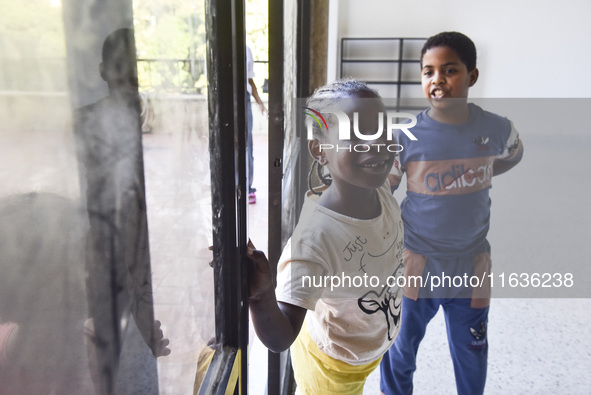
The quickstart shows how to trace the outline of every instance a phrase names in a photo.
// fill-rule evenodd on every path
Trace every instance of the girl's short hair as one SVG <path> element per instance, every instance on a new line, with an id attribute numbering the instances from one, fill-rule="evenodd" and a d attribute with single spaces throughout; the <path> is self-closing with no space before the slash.
<path id="1" fill-rule="evenodd" d="M 317 89 L 306 102 L 306 107 L 310 108 L 316 111 L 320 112 L 333 104 L 336 99 L 340 99 L 361 96 L 372 96 L 376 98 L 382 98 L 377 91 L 369 87 L 366 83 L 354 79 L 347 78 L 336 80 Z M 313 161 L 308 177 L 308 185 L 311 192 L 317 195 L 323 194 L 312 186 L 312 179 L 313 173 L 324 185 L 329 186 L 332 181 L 330 174 L 324 172 L 323 167 L 319 164 L 317 160 Z M 322 131 L 318 124 L 312 123 L 313 133 L 313 138 L 322 141 L 324 139 Z"/>
<path id="2" fill-rule="evenodd" d="M 320 112 L 333 104 L 333 99 L 339 99 L 361 95 L 370 95 L 380 99 L 381 97 L 377 91 L 371 88 L 364 82 L 350 78 L 346 78 L 342 79 L 339 79 L 325 85 L 315 90 L 306 103 L 306 107 L 310 108 L 316 111 Z M 323 140 L 323 135 L 319 126 L 313 123 L 312 126 L 314 139 Z"/>

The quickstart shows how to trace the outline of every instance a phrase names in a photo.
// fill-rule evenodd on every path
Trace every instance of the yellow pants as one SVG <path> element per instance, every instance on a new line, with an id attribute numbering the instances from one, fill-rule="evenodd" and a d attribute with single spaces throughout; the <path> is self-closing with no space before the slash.
<path id="1" fill-rule="evenodd" d="M 352 365 L 330 357 L 322 352 L 310 336 L 306 323 L 304 323 L 298 337 L 290 348 L 295 380 L 297 384 L 296 395 L 362 395 L 366 379 L 373 370 L 379 366 L 381 359 L 362 365 Z"/>

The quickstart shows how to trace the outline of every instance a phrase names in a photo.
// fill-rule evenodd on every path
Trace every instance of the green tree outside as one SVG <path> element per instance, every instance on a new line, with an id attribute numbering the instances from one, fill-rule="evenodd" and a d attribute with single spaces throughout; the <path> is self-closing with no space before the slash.
<path id="1" fill-rule="evenodd" d="M 205 68 L 206 41 L 204 0 L 189 1 L 185 0 L 136 0 L 134 4 L 134 19 L 140 89 L 147 92 L 179 92 L 205 94 L 207 83 Z M 248 0 L 246 4 L 246 41 L 250 46 L 255 60 L 267 60 L 268 55 L 268 5 L 267 0 Z M 255 68 L 257 86 L 261 86 L 267 76 L 267 65 L 256 63 Z"/>

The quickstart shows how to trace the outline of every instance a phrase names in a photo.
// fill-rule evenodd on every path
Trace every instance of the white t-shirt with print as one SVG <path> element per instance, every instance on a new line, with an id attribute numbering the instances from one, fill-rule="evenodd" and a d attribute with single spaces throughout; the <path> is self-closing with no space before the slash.
<path id="1" fill-rule="evenodd" d="M 403 275 L 402 257 L 403 239 L 403 227 L 399 207 L 387 183 L 378 190 L 382 213 L 374 219 L 362 220 L 342 215 L 317 204 L 317 196 L 308 192 L 297 227 L 284 249 L 278 265 L 278 285 L 276 291 L 278 300 L 308 309 L 306 320 L 311 336 L 321 351 L 333 358 L 355 365 L 361 365 L 374 361 L 382 356 L 392 344 L 399 330 L 402 295 L 402 289 L 396 283 L 396 279 Z"/>

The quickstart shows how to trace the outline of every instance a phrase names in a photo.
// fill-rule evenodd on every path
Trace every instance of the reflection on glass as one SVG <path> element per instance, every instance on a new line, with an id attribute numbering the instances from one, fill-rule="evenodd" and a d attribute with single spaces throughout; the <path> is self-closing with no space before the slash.
<path id="1" fill-rule="evenodd" d="M 83 333 L 87 311 L 84 282 L 84 237 L 86 224 L 81 211 L 73 201 L 56 194 L 44 193 L 14 195 L 0 199 L 0 301 L 0 394 L 45 394 L 52 393 L 69 394 L 75 387 L 78 394 L 90 394 L 93 390 Z"/>
<path id="2" fill-rule="evenodd" d="M 73 114 L 78 156 L 83 177 L 82 184 L 85 191 L 90 228 L 87 244 L 87 278 L 89 311 L 93 321 L 87 326 L 92 335 L 102 392 L 109 393 L 123 385 L 115 382 L 115 378 L 126 374 L 118 372 L 121 354 L 127 352 L 145 368 L 156 372 L 155 360 L 148 355 L 144 344 L 133 340 L 140 334 L 155 356 L 158 354 L 158 331 L 154 331 L 154 323 L 145 195 L 144 191 L 139 102 L 133 29 L 119 29 L 107 36 L 102 47 L 102 61 L 99 68 L 101 77 L 107 84 L 110 95 L 92 104 L 79 109 Z M 134 346 L 126 347 L 123 341 L 128 339 Z M 157 388 L 157 382 L 153 379 L 152 392 Z M 124 384 L 129 379 L 118 380 Z"/>
<path id="3" fill-rule="evenodd" d="M 0 209 L 0 392 L 21 394 L 184 393 L 192 389 L 200 353 L 213 333 L 213 274 L 210 266 L 211 224 L 206 98 L 201 95 L 143 95 L 143 125 L 141 129 L 133 30 L 118 28 L 132 25 L 131 1 L 63 0 L 59 2 L 32 0 L 27 5 L 3 2 L 0 6 L 0 123 Z M 169 353 L 162 330 L 170 340 L 172 353 L 165 358 L 154 358 Z M 160 322 L 154 321 L 153 308 Z"/>

